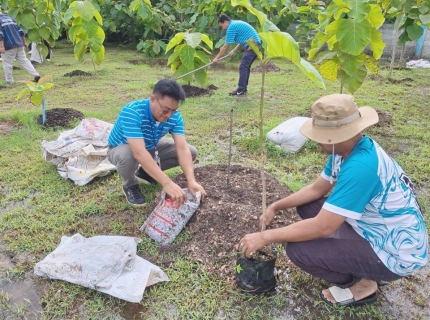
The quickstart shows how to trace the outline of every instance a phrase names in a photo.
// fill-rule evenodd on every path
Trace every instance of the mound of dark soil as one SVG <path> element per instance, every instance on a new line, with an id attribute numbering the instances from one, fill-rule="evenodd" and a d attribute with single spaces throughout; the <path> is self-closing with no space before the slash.
<path id="1" fill-rule="evenodd" d="M 212 93 L 213 92 L 209 89 L 202 88 L 189 85 L 182 85 L 183 89 L 184 89 L 185 95 L 187 98 L 192 97 L 197 97 L 207 95 L 211 95 Z"/>
<path id="2" fill-rule="evenodd" d="M 179 244 L 159 248 L 163 251 L 180 252 L 202 263 L 209 270 L 219 275 L 227 281 L 233 282 L 237 251 L 233 248 L 245 234 L 259 231 L 258 219 L 262 212 L 262 187 L 260 170 L 236 165 L 231 165 L 229 180 L 231 185 L 227 185 L 227 165 L 214 165 L 195 168 L 195 175 L 197 180 L 205 189 L 208 195 L 192 218 L 186 226 L 190 239 Z M 266 172 L 267 198 L 268 205 L 292 193 L 286 186 Z M 286 211 L 277 214 L 270 228 L 285 226 L 292 222 L 292 218 L 297 217 L 293 210 L 289 210 L 287 216 Z M 186 179 L 182 173 L 174 179 L 182 188 L 187 186 Z M 157 262 L 163 264 L 163 260 Z"/>
<path id="3" fill-rule="evenodd" d="M 392 116 L 388 111 L 379 109 L 376 109 L 376 110 L 378 114 L 379 120 L 376 126 L 380 127 L 384 126 L 388 126 L 392 125 Z"/>
<path id="4" fill-rule="evenodd" d="M 72 121 L 77 120 L 81 120 L 85 117 L 80 111 L 70 108 L 53 108 L 55 109 L 46 110 L 46 120 L 43 126 L 47 128 L 56 127 L 68 127 Z M 38 124 L 42 126 L 42 115 L 38 115 Z"/>
<path id="5" fill-rule="evenodd" d="M 280 70 L 280 68 L 275 65 L 272 61 L 269 61 L 265 67 L 265 71 L 268 72 L 279 72 Z M 258 65 L 258 66 L 251 68 L 251 72 L 262 72 L 262 68 L 261 65 Z"/>
<path id="6" fill-rule="evenodd" d="M 64 74 L 64 77 L 68 77 L 81 76 L 91 76 L 91 73 L 88 73 L 84 71 L 80 70 L 74 70 L 74 71 Z"/>

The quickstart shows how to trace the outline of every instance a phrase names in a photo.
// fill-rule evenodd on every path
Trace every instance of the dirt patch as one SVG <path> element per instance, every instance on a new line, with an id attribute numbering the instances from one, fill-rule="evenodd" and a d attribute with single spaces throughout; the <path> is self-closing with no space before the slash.
<path id="1" fill-rule="evenodd" d="M 375 125 L 378 127 L 387 126 L 391 126 L 392 124 L 392 116 L 388 111 L 379 109 L 374 109 L 377 111 L 379 119 L 378 123 Z"/>
<path id="2" fill-rule="evenodd" d="M 18 124 L 15 123 L 11 120 L 6 120 L 8 119 L 0 121 L 0 134 L 7 133 L 14 131 L 19 129 L 19 128 Z"/>
<path id="3" fill-rule="evenodd" d="M 272 61 L 270 61 L 266 64 L 265 69 L 265 71 L 268 72 L 279 72 L 280 70 L 280 68 L 275 65 Z M 251 72 L 262 72 L 262 68 L 261 65 L 258 65 L 258 66 L 251 68 Z"/>
<path id="4" fill-rule="evenodd" d="M 167 59 L 131 59 L 133 60 L 128 60 L 129 63 L 134 65 L 138 65 L 147 64 L 152 66 L 155 65 L 167 67 Z"/>
<path id="5" fill-rule="evenodd" d="M 212 95 L 213 93 L 209 88 L 207 89 L 193 86 L 189 85 L 182 85 L 182 87 L 185 93 L 185 95 L 187 98 L 194 97 L 198 97 L 208 95 Z"/>
<path id="6" fill-rule="evenodd" d="M 164 252 L 179 252 L 200 262 L 208 269 L 230 283 L 234 282 L 234 275 L 237 253 L 234 248 L 245 234 L 259 231 L 258 219 L 262 212 L 262 191 L 260 170 L 233 164 L 230 169 L 229 185 L 227 185 L 227 165 L 214 165 L 195 168 L 196 179 L 204 186 L 208 196 L 190 220 L 186 227 L 190 240 L 178 244 L 159 248 Z M 267 198 L 267 203 L 270 204 L 292 193 L 286 186 L 266 172 Z M 290 224 L 297 215 L 291 210 L 279 212 L 270 228 L 277 228 Z M 174 180 L 182 187 L 187 187 L 186 179 L 183 174 L 179 174 Z M 166 261 L 157 261 L 159 265 L 164 265 Z"/>
<path id="7" fill-rule="evenodd" d="M 394 79 L 388 78 L 388 81 L 395 84 L 407 82 L 405 83 L 412 82 L 415 81 L 411 78 L 398 79 Z"/>
<path id="8" fill-rule="evenodd" d="M 80 111 L 70 108 L 55 108 L 46 111 L 46 120 L 44 126 L 45 128 L 58 127 L 69 127 L 70 123 L 76 120 L 81 120 L 85 117 Z M 39 125 L 42 125 L 42 115 L 39 115 L 37 120 Z"/>
<path id="9" fill-rule="evenodd" d="M 61 67 L 70 66 L 70 64 L 64 63 L 54 63 L 54 67 L 55 66 Z"/>
<path id="10" fill-rule="evenodd" d="M 93 74 L 80 70 L 74 70 L 74 71 L 67 73 L 62 76 L 67 77 L 84 76 L 90 76 Z"/>

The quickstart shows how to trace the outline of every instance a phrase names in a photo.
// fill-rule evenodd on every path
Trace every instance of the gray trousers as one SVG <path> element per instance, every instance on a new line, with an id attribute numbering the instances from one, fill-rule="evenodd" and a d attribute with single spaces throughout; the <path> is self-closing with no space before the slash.
<path id="1" fill-rule="evenodd" d="M 127 144 L 122 144 L 108 150 L 107 156 L 109 161 L 116 166 L 117 171 L 121 178 L 124 187 L 129 187 L 138 184 L 135 173 L 139 166 L 138 162 L 133 155 L 130 146 Z M 158 143 L 157 148 L 162 171 L 178 166 L 179 162 L 174 141 L 172 138 L 162 138 Z M 192 156 L 193 162 L 197 155 L 197 151 L 195 147 L 188 145 Z M 155 149 L 149 151 L 154 158 Z"/>
<path id="2" fill-rule="evenodd" d="M 11 49 L 4 52 L 6 53 L 2 53 L 2 61 L 5 78 L 6 82 L 12 83 L 14 80 L 12 75 L 13 69 L 13 63 L 15 59 L 21 64 L 24 69 L 34 77 L 39 76 L 39 74 L 36 70 L 32 64 L 27 58 L 25 52 L 24 47 L 18 47 L 20 48 Z"/>
<path id="3" fill-rule="evenodd" d="M 309 274 L 345 288 L 351 286 L 362 278 L 378 282 L 385 281 L 393 281 L 403 277 L 390 271 L 379 258 L 371 247 L 370 243 L 358 234 L 348 223 L 345 222 L 329 237 L 300 242 L 291 242 L 286 244 L 286 253 L 293 263 Z M 297 212 L 302 219 L 306 219 L 315 217 L 321 209 L 327 198 L 325 197 L 307 204 L 297 207 Z"/>

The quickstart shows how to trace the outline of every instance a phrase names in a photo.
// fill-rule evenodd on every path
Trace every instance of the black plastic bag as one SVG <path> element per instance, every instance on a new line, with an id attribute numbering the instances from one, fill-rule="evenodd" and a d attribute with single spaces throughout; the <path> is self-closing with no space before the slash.
<path id="1" fill-rule="evenodd" d="M 276 254 L 273 258 L 266 261 L 262 261 L 254 258 L 247 258 L 243 255 L 239 254 L 237 259 L 235 280 L 237 284 L 242 291 L 252 294 L 260 294 L 265 292 L 269 292 L 275 289 L 276 285 L 276 281 L 274 273 L 276 258 Z M 261 251 L 257 251 L 257 256 L 261 255 L 266 256 L 268 255 Z"/>

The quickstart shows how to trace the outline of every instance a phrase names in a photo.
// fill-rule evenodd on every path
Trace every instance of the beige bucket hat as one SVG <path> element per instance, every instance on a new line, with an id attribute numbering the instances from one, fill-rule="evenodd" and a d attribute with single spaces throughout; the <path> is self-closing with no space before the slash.
<path id="1" fill-rule="evenodd" d="M 300 129 L 300 133 L 310 139 L 323 144 L 336 144 L 348 140 L 356 135 L 366 128 L 377 123 L 379 119 L 376 110 L 368 106 L 357 108 L 353 96 L 346 94 L 331 94 L 323 97 L 315 101 L 311 108 L 312 114 L 312 118 L 305 122 Z"/>

